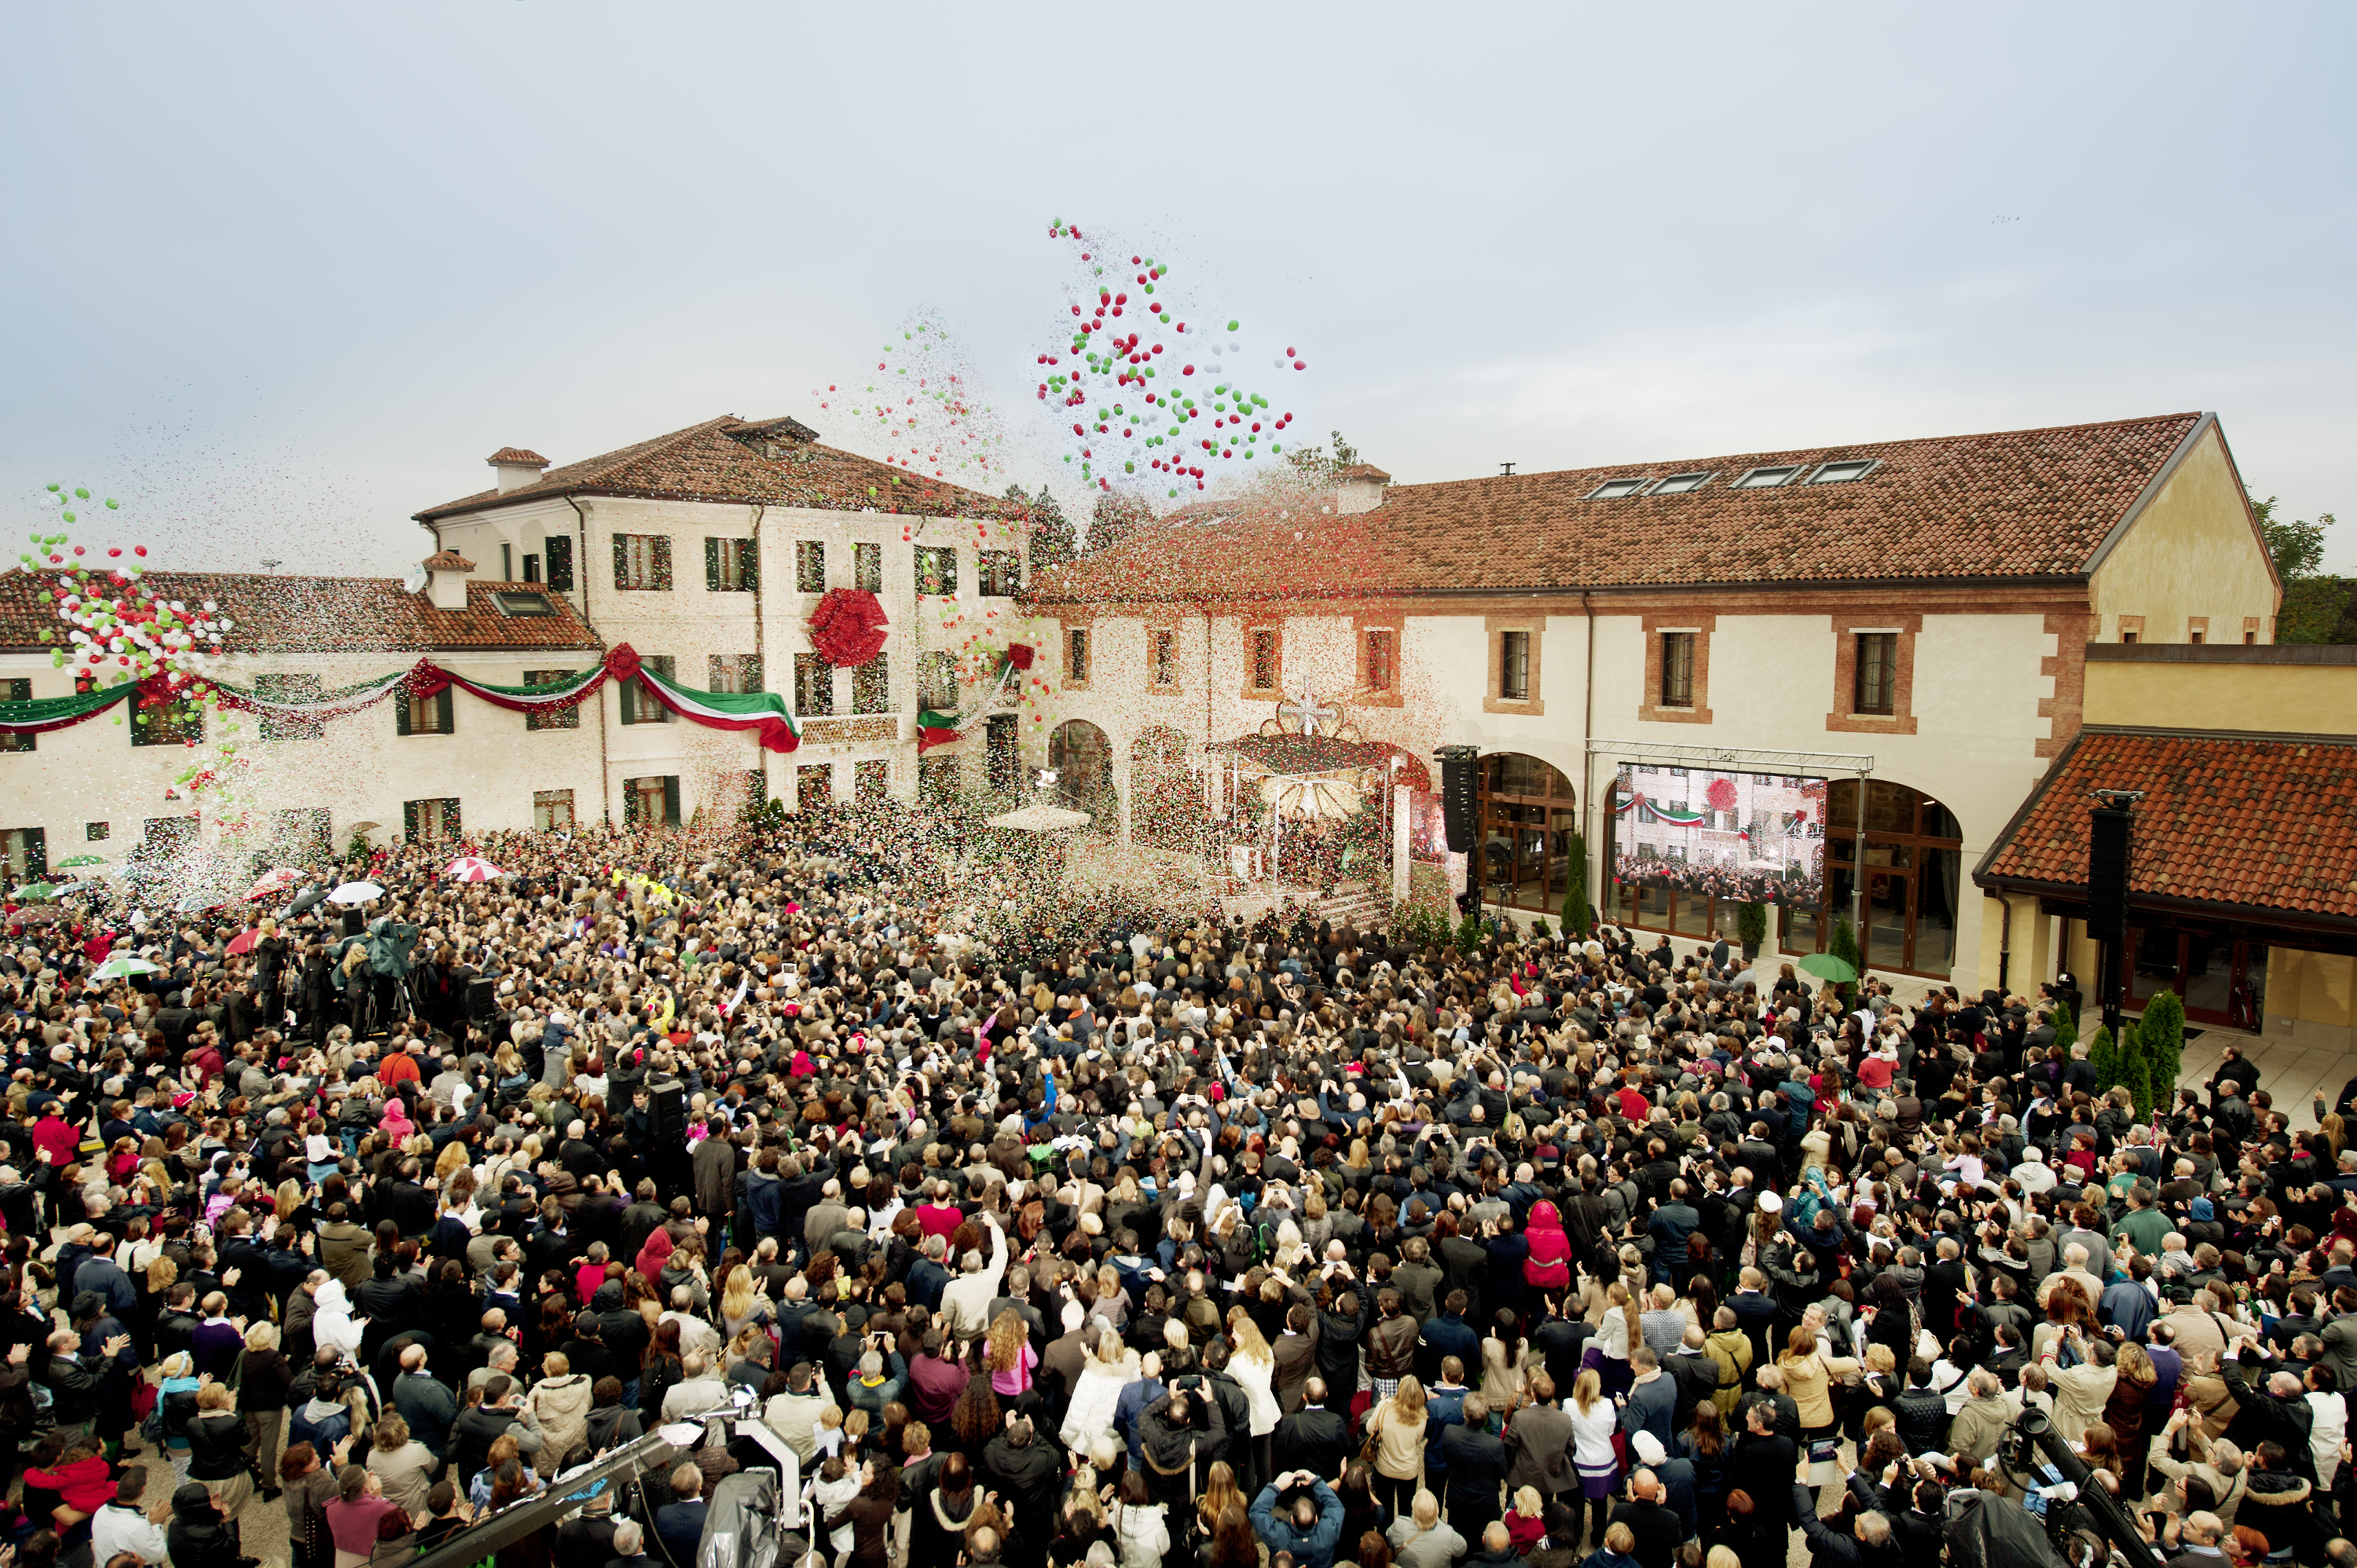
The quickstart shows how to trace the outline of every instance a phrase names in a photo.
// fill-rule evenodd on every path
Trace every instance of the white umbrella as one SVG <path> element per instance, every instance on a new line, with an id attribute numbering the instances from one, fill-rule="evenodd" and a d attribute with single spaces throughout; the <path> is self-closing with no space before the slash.
<path id="1" fill-rule="evenodd" d="M 102 962 L 93 972 L 95 978 L 103 979 L 125 978 L 133 974 L 157 972 L 160 966 L 143 959 L 130 956 L 113 956 Z"/>
<path id="2" fill-rule="evenodd" d="M 443 870 L 443 876 L 460 882 L 478 883 L 495 879 L 505 875 L 500 869 L 479 856 L 459 856 Z"/>
<path id="3" fill-rule="evenodd" d="M 384 890 L 377 885 L 366 881 L 343 884 L 332 890 L 328 896 L 328 902 L 349 905 L 361 904 L 382 897 Z"/>

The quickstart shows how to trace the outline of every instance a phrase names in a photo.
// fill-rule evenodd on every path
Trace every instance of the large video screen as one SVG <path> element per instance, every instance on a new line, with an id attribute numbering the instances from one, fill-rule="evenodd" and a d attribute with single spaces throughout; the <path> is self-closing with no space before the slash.
<path id="1" fill-rule="evenodd" d="M 1752 773 L 1623 761 L 1608 813 L 1611 878 L 1621 885 L 1670 887 L 1740 901 L 1813 906 L 1820 901 L 1824 854 L 1826 781 L 1824 778 Z"/>

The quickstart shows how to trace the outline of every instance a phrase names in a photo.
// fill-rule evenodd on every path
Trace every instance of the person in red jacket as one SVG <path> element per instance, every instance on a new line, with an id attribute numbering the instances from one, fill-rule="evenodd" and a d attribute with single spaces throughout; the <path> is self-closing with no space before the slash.
<path id="1" fill-rule="evenodd" d="M 60 1499 L 54 1525 L 61 1535 L 115 1498 L 116 1488 L 108 1462 L 94 1440 L 80 1439 L 68 1447 L 59 1460 L 49 1469 L 28 1468 L 24 1478 L 33 1487 L 57 1492 Z"/>
<path id="2" fill-rule="evenodd" d="M 1540 1291 L 1561 1292 L 1568 1289 L 1571 1247 L 1555 1203 L 1543 1199 L 1532 1205 L 1526 1233 L 1530 1251 L 1523 1266 L 1525 1283 Z"/>

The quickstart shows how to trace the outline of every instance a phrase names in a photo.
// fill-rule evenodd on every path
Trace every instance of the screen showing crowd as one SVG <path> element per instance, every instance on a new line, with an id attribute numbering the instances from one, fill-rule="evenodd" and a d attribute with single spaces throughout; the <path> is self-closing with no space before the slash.
<path id="1" fill-rule="evenodd" d="M 1808 906 L 1818 903 L 1824 870 L 1825 779 L 1622 762 L 1609 813 L 1609 855 L 1615 883 L 1670 887 L 1736 900 Z"/>

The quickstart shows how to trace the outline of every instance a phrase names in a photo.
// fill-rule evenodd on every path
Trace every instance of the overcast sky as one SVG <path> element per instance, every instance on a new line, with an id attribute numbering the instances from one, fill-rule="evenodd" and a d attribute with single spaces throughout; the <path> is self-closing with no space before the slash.
<path id="1" fill-rule="evenodd" d="M 1212 306 L 1283 337 L 1311 366 L 1285 387 L 1314 438 L 1335 427 L 1402 481 L 1608 463 L 2215 409 L 2247 482 L 2300 515 L 2352 509 L 2351 11 L 2324 5 L 1618 6 L 616 6 L 496 5 L 12 6 L 0 134 L 9 240 L 0 258 L 0 519 L 30 524 L 43 482 L 81 482 L 125 499 L 117 535 L 175 564 L 395 573 L 427 548 L 410 513 L 486 486 L 485 456 L 513 443 L 565 462 L 721 413 L 799 415 L 844 446 L 867 443 L 811 392 L 858 374 L 892 323 L 935 307 L 1008 410 L 1028 478 L 1056 465 L 1028 392 L 1071 260 L 1045 233 L 1058 216 L 1155 244 Z M 2327 559 L 2357 573 L 2357 514 Z"/>

